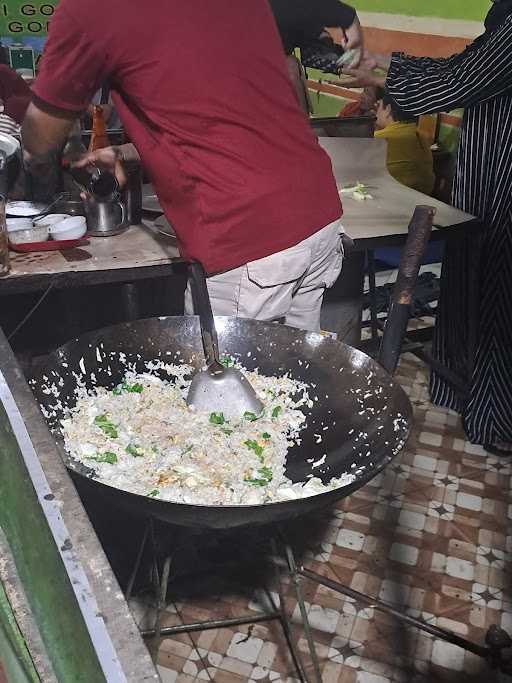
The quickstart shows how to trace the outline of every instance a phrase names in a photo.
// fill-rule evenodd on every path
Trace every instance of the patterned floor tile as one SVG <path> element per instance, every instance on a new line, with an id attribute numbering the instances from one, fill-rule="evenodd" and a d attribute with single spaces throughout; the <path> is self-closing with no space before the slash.
<path id="1" fill-rule="evenodd" d="M 428 623 L 482 644 L 488 628 L 495 623 L 512 632 L 512 532 L 508 529 L 512 515 L 512 462 L 486 454 L 481 447 L 467 443 L 456 414 L 429 405 L 427 372 L 419 362 L 406 355 L 396 375 L 408 393 L 415 410 L 415 428 L 406 449 L 380 476 L 321 515 L 301 523 L 294 538 L 301 548 L 301 561 L 313 571 L 368 595 L 377 597 Z M 323 683 L 458 683 L 496 680 L 481 658 L 412 627 L 407 627 L 372 607 L 313 582 L 301 582 Z M 277 621 L 213 630 L 147 642 L 156 658 L 163 683 L 214 681 L 218 683 L 295 683 L 296 673 L 281 625 Z M 223 584 L 220 568 L 214 565 L 181 582 L 179 590 L 171 581 L 169 595 L 172 600 L 160 621 L 163 626 L 245 614 L 259 614 L 278 596 L 274 589 L 269 599 L 262 587 L 273 580 L 258 563 L 246 577 L 244 568 Z M 292 638 L 310 676 L 312 664 L 293 586 L 287 580 L 283 584 L 286 610 L 293 622 Z M 146 599 L 136 599 L 130 605 L 141 627 L 150 628 L 156 613 Z M 182 594 L 183 585 L 194 588 Z M 262 588 L 255 591 L 255 580 Z"/>

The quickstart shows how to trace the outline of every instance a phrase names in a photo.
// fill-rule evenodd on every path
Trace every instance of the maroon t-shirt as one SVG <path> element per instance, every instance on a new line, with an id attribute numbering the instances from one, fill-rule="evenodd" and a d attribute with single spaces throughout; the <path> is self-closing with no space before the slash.
<path id="1" fill-rule="evenodd" d="M 148 0 L 142 4 L 118 0 L 61 0 L 52 21 L 38 77 L 33 87 L 35 104 L 48 111 L 76 114 L 85 109 L 102 82 L 108 78 L 113 90 L 113 100 L 128 135 L 136 146 L 154 184 L 165 213 L 177 233 L 183 257 L 200 260 L 209 274 L 224 271 L 295 245 L 339 217 L 342 210 L 329 159 L 321 148 L 297 103 L 288 75 L 280 39 L 269 6 L 264 0 Z"/>

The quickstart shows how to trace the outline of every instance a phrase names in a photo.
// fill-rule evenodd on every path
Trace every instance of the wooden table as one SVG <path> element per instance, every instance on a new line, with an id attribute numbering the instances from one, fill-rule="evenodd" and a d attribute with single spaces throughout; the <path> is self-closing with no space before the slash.
<path id="1" fill-rule="evenodd" d="M 11 271 L 9 275 L 0 279 L 0 295 L 45 289 L 51 281 L 57 288 L 112 282 L 131 281 L 150 277 L 155 274 L 162 275 L 172 272 L 173 264 L 180 258 L 175 238 L 160 234 L 150 222 L 136 226 L 132 226 L 122 234 L 110 237 L 90 237 L 89 244 L 66 251 L 53 251 L 21 254 L 11 252 Z"/>
<path id="2" fill-rule="evenodd" d="M 435 227 L 432 238 L 441 239 L 460 230 L 464 231 L 477 223 L 473 217 L 400 184 L 389 175 L 386 166 L 386 144 L 384 140 L 349 138 L 320 138 L 320 143 L 331 157 L 335 177 L 339 188 L 361 181 L 368 187 L 375 199 L 359 202 L 346 195 L 342 196 L 344 211 L 343 223 L 347 232 L 355 241 L 357 251 L 403 243 L 414 208 L 417 204 L 430 204 L 436 208 Z M 161 235 L 150 221 L 142 225 L 130 227 L 125 233 L 111 237 L 91 238 L 88 245 L 65 252 L 45 252 L 29 254 L 11 254 L 12 273 L 0 280 L 0 295 L 44 289 L 51 280 L 56 287 L 135 280 L 172 272 L 172 264 L 180 257 L 175 239 Z"/>

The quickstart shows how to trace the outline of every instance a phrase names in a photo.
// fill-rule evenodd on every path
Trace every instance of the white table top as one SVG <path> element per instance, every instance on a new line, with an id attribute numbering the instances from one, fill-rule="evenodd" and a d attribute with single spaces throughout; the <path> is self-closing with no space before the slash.
<path id="1" fill-rule="evenodd" d="M 319 138 L 320 144 L 330 156 L 338 189 L 355 185 L 358 181 L 364 184 L 374 199 L 358 201 L 346 194 L 341 195 L 344 212 L 343 223 L 347 232 L 354 240 L 406 234 L 415 206 L 422 204 L 435 207 L 436 211 L 433 225 L 443 227 L 453 226 L 473 220 L 472 216 L 399 183 L 388 173 L 386 165 L 386 140 L 355 138 Z"/>

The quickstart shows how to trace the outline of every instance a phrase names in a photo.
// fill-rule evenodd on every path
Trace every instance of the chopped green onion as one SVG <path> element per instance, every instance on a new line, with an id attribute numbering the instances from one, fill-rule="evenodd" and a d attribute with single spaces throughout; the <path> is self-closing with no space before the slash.
<path id="1" fill-rule="evenodd" d="M 280 406 L 276 406 L 272 411 L 272 415 L 271 413 L 272 418 L 277 418 L 282 411 L 282 407 Z"/>
<path id="2" fill-rule="evenodd" d="M 224 367 L 228 368 L 233 366 L 234 364 L 234 360 L 229 356 L 223 356 L 220 358 L 220 362 Z"/>
<path id="3" fill-rule="evenodd" d="M 266 486 L 268 482 L 266 480 L 260 479 L 244 478 L 244 482 L 253 486 Z"/>
<path id="4" fill-rule="evenodd" d="M 233 430 L 228 428 L 222 428 L 221 430 L 224 434 L 229 435 L 231 435 L 233 432 Z"/>
<path id="5" fill-rule="evenodd" d="M 98 455 L 88 458 L 94 461 L 100 463 L 107 463 L 112 465 L 117 463 L 117 457 L 115 453 L 108 451 Z"/>
<path id="6" fill-rule="evenodd" d="M 114 439 L 118 437 L 117 427 L 109 420 L 106 414 L 97 416 L 94 420 L 94 423 L 108 436 Z"/>
<path id="7" fill-rule="evenodd" d="M 224 424 L 226 420 L 223 413 L 218 413 L 212 412 L 214 413 L 211 413 L 209 418 L 209 422 L 213 424 L 220 425 Z"/>
<path id="8" fill-rule="evenodd" d="M 244 444 L 248 448 L 254 451 L 260 460 L 263 453 L 264 448 L 258 444 L 255 440 L 248 440 L 244 442 Z"/>
<path id="9" fill-rule="evenodd" d="M 271 439 L 271 435 L 267 432 L 263 432 L 265 433 L 262 433 L 262 438 L 266 440 L 270 440 Z"/>
<path id="10" fill-rule="evenodd" d="M 143 449 L 133 444 L 129 444 L 125 449 L 126 452 L 134 457 L 143 457 L 144 454 Z"/>
<path id="11" fill-rule="evenodd" d="M 244 482 L 254 486 L 266 486 L 272 481 L 273 477 L 273 473 L 271 469 L 267 467 L 263 467 L 256 471 L 260 478 L 255 478 L 245 477 Z"/>
<path id="12" fill-rule="evenodd" d="M 193 449 L 193 445 L 188 445 L 181 451 L 182 455 L 184 455 L 188 453 Z"/>
<path id="13" fill-rule="evenodd" d="M 143 384 L 137 383 L 131 385 L 126 383 L 122 383 L 113 389 L 112 392 L 115 395 L 120 395 L 124 392 L 129 393 L 141 393 L 143 390 Z"/>
<path id="14" fill-rule="evenodd" d="M 159 495 L 159 490 L 155 489 L 153 490 L 146 495 L 150 497 L 155 497 Z"/>
<path id="15" fill-rule="evenodd" d="M 247 411 L 243 414 L 244 419 L 251 422 L 255 421 L 259 419 L 259 416 L 256 416 L 254 413 Z"/>
<path id="16" fill-rule="evenodd" d="M 123 390 L 127 392 L 128 393 L 140 393 L 143 391 L 143 387 L 140 383 L 136 383 L 131 385 L 125 384 L 122 385 Z"/>

